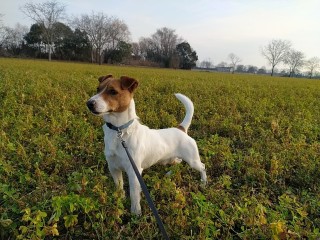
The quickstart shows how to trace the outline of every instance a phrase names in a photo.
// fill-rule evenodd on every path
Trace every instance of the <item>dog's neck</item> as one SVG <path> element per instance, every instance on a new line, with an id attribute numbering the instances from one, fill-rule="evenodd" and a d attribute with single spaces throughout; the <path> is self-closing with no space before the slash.
<path id="1" fill-rule="evenodd" d="M 121 112 L 113 112 L 103 115 L 103 118 L 105 122 L 108 122 L 115 126 L 120 126 L 125 124 L 128 122 L 133 119 L 137 119 L 138 117 L 136 114 L 135 108 L 135 104 L 133 99 L 132 99 L 129 106 L 125 111 Z"/>

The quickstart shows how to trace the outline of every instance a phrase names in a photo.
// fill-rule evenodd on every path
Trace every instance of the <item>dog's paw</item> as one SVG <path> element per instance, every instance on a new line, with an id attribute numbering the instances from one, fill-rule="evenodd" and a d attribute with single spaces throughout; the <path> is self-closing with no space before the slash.
<path id="1" fill-rule="evenodd" d="M 201 179 L 201 182 L 200 187 L 202 188 L 206 188 L 207 184 L 207 180 L 205 180 L 205 181 Z"/>
<path id="2" fill-rule="evenodd" d="M 126 193 L 125 190 L 121 189 L 117 189 L 114 194 L 116 196 L 114 197 L 121 198 L 125 198 L 126 197 Z"/>
<path id="3" fill-rule="evenodd" d="M 136 206 L 132 205 L 131 208 L 131 214 L 139 216 L 141 215 L 141 206 L 139 205 L 140 206 L 134 205 Z"/>

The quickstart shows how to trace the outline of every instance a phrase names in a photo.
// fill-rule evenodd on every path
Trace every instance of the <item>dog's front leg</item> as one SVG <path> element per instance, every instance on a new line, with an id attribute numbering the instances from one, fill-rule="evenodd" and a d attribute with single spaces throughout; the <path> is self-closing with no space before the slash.
<path id="1" fill-rule="evenodd" d="M 141 187 L 139 182 L 133 170 L 129 175 L 128 173 L 129 185 L 130 190 L 131 206 L 131 213 L 138 215 L 141 215 L 141 208 L 140 204 L 141 194 Z M 142 174 L 142 169 L 139 169 L 140 174 Z"/>
<path id="2" fill-rule="evenodd" d="M 123 178 L 122 171 L 120 169 L 114 168 L 110 168 L 109 166 L 109 170 L 113 178 L 115 184 L 117 188 L 118 189 L 123 190 Z"/>

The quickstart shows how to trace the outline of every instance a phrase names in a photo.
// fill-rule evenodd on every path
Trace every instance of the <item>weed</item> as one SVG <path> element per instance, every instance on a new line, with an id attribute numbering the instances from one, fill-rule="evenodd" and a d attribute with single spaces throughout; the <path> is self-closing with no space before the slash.
<path id="1" fill-rule="evenodd" d="M 159 231 L 145 200 L 142 197 L 143 217 L 132 217 L 129 212 L 129 200 L 124 198 L 122 192 L 116 190 L 111 177 L 104 168 L 102 120 L 90 114 L 84 102 L 95 92 L 98 77 L 110 73 L 116 76 L 127 75 L 138 79 L 141 84 L 135 96 L 137 112 L 142 122 L 152 128 L 176 126 L 184 118 L 184 109 L 172 93 L 180 92 L 190 97 L 195 105 L 194 117 L 189 134 L 197 140 L 202 160 L 206 165 L 209 183 L 205 189 L 200 187 L 199 176 L 185 164 L 167 167 L 155 166 L 144 171 L 144 177 L 171 239 L 316 239 L 320 237 L 320 179 L 320 82 L 316 80 L 276 78 L 265 76 L 212 73 L 145 68 L 110 66 L 11 59 L 0 59 L 0 239 L 160 239 Z"/>

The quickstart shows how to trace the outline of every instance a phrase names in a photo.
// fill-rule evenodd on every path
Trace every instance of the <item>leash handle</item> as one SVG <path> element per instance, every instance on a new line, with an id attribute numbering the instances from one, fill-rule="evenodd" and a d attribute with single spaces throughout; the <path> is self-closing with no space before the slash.
<path id="1" fill-rule="evenodd" d="M 122 145 L 125 150 L 127 154 L 131 164 L 137 177 L 140 184 L 143 192 L 149 205 L 149 206 L 153 213 L 155 217 L 159 228 L 162 234 L 162 235 L 165 240 L 169 240 L 169 238 L 164 227 L 163 223 L 153 202 L 149 193 L 146 185 L 144 182 L 142 177 L 137 168 L 131 155 L 128 150 L 128 148 L 125 141 L 122 138 L 122 132 L 120 131 L 118 131 L 118 137 L 120 138 Z"/>

